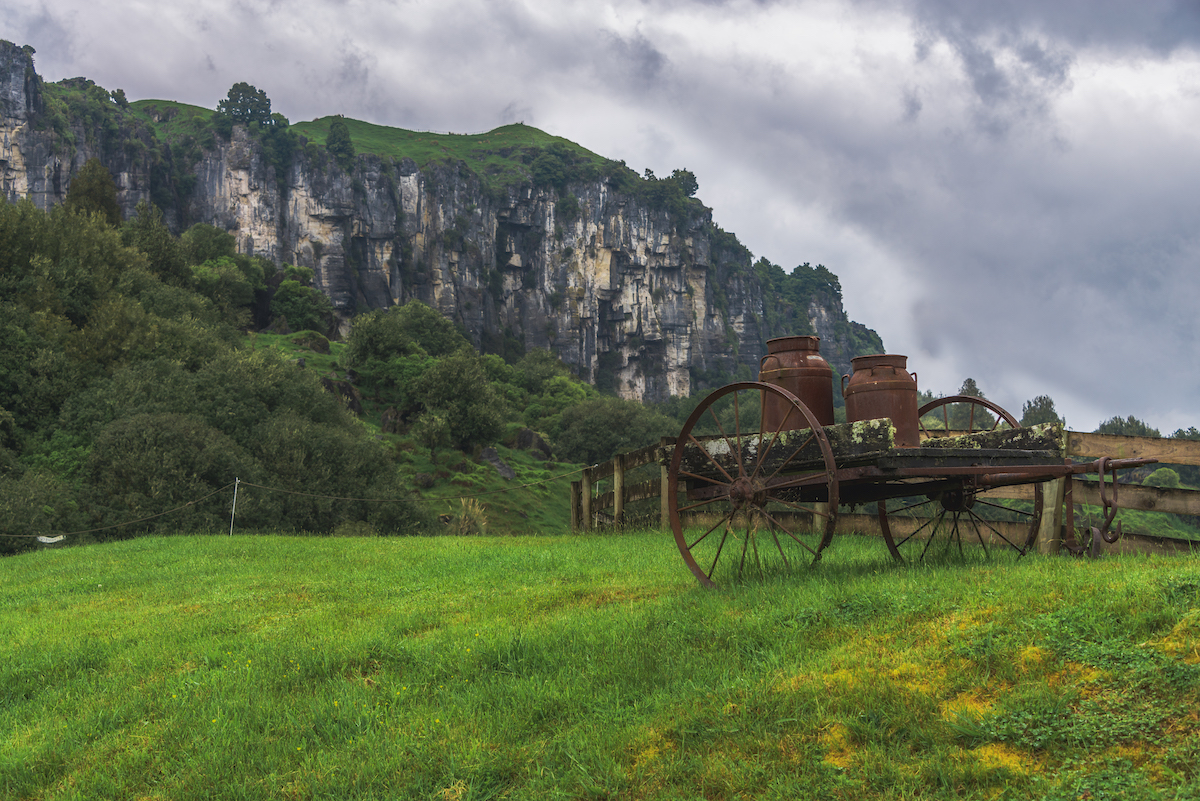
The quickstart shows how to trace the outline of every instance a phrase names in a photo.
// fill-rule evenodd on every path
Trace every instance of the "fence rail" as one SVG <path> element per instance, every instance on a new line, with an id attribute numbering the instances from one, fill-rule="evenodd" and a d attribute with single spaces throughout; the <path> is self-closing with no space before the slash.
<path id="1" fill-rule="evenodd" d="M 602 525 L 620 528 L 626 524 L 626 505 L 656 497 L 660 499 L 658 517 L 660 527 L 669 530 L 667 449 L 676 444 L 673 437 L 663 437 L 658 444 L 616 456 L 611 460 L 584 470 L 582 479 L 571 484 L 571 517 L 573 529 L 588 530 Z M 1119 436 L 1064 431 L 1065 457 L 1157 458 L 1161 464 L 1200 466 L 1200 441 Z M 1064 505 L 1069 492 L 1074 504 L 1102 506 L 1098 482 L 1077 477 L 1034 484 L 1000 487 L 989 491 L 989 497 L 1032 501 L 1039 491 L 1045 502 L 1038 546 L 1042 552 L 1058 552 L 1063 538 Z M 1200 491 L 1121 484 L 1118 493 L 1121 509 L 1200 516 Z M 1126 533 L 1122 541 L 1107 548 L 1117 553 L 1130 550 L 1168 552 L 1200 546 L 1198 542 Z M 838 519 L 837 532 L 879 533 L 878 521 L 873 515 L 843 514 Z M 658 463 L 660 477 L 631 484 L 624 479 L 629 472 Z M 597 492 L 599 482 L 612 478 L 612 488 Z"/>

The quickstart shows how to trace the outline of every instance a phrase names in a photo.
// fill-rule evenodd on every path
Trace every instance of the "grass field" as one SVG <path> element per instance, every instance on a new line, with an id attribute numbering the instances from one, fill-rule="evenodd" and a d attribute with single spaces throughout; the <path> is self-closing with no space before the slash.
<path id="1" fill-rule="evenodd" d="M 1036 557 L 895 568 L 878 541 L 841 536 L 817 567 L 708 592 L 696 586 L 666 534 L 383 539 L 224 536 L 147 538 L 99 546 L 37 552 L 0 560 L 0 795 L 6 799 L 785 798 L 1196 798 L 1200 793 L 1200 557 L 1109 559 L 1093 562 Z"/>

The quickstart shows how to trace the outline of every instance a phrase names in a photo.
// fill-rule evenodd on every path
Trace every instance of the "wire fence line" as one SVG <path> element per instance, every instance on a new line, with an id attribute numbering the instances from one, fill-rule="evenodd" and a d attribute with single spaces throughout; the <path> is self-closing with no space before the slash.
<path id="1" fill-rule="evenodd" d="M 35 534 L 10 534 L 0 533 L 0 537 L 15 539 L 35 539 L 45 544 L 53 544 L 70 537 L 110 530 L 142 523 L 184 510 L 232 488 L 234 493 L 230 517 L 230 533 L 232 535 L 238 488 L 244 486 L 272 492 L 327 500 L 362 503 L 398 503 L 410 501 L 408 497 L 370 498 L 326 495 L 267 486 L 235 478 L 235 480 L 209 493 L 167 510 L 132 520 L 100 527 L 64 533 L 53 537 Z M 580 473 L 589 467 L 583 467 L 537 481 L 477 493 L 424 499 L 428 503 L 459 500 L 503 493 L 545 484 Z"/>

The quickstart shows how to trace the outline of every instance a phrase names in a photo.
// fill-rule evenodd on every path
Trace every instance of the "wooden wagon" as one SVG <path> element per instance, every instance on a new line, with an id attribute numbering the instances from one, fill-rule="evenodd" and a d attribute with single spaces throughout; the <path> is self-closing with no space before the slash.
<path id="1" fill-rule="evenodd" d="M 919 408 L 922 438 L 917 447 L 897 447 L 893 422 L 885 418 L 823 427 L 800 399 L 775 384 L 743 381 L 720 388 L 704 399 L 687 420 L 669 452 L 668 497 L 670 521 L 680 553 L 698 580 L 709 587 L 725 577 L 818 559 L 834 536 L 839 507 L 874 506 L 889 553 L 901 562 L 973 543 L 987 551 L 990 545 L 1023 556 L 1037 537 L 1042 510 L 1040 493 L 1024 504 L 994 499 L 988 494 L 997 487 L 1039 483 L 1076 474 L 1099 473 L 1101 481 L 1112 471 L 1149 463 L 1154 459 L 1099 460 L 1075 465 L 1064 457 L 1058 424 L 1022 428 L 1013 416 L 987 399 L 952 395 Z M 769 415 L 774 422 L 761 426 L 765 405 L 786 411 Z M 1111 514 L 1094 536 L 1108 539 Z"/>

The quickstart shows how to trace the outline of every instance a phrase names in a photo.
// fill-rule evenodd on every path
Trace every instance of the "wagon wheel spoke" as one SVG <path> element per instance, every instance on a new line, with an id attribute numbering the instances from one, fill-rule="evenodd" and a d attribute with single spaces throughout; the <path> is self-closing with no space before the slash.
<path id="1" fill-rule="evenodd" d="M 769 489 L 773 496 L 773 500 L 781 500 L 774 495 L 783 490 L 802 487 L 821 482 L 828 477 L 826 471 L 813 471 L 802 475 L 798 475 L 782 482 L 772 484 Z"/>
<path id="2" fill-rule="evenodd" d="M 977 488 L 965 485 L 947 487 L 941 483 L 936 492 L 931 492 L 924 498 L 898 498 L 878 501 L 877 507 L 881 531 L 893 557 L 900 562 L 918 550 L 922 559 L 928 553 L 934 539 L 945 538 L 946 550 L 955 542 L 960 552 L 966 553 L 963 543 L 964 529 L 969 526 L 975 533 L 975 540 L 986 557 L 991 555 L 987 545 L 999 543 L 1020 556 L 1024 555 L 1036 537 L 1042 514 L 1042 493 L 1035 493 L 1033 502 L 998 503 L 980 494 Z M 934 400 L 918 409 L 921 431 L 925 437 L 996 430 L 1005 426 L 1016 429 L 1021 427 L 1015 417 L 998 405 L 984 398 L 958 395 Z M 920 520 L 926 520 L 898 538 L 893 530 L 900 520 Z M 924 495 L 920 486 L 913 486 L 913 495 Z M 918 549 L 916 544 L 922 537 L 927 541 Z M 940 422 L 943 429 L 930 428 Z"/>
<path id="3" fill-rule="evenodd" d="M 729 440 L 729 436 L 725 431 L 719 419 L 713 411 L 711 405 L 708 410 L 711 417 L 731 453 L 741 454 L 740 446 L 736 448 Z M 739 471 L 739 477 L 744 475 L 744 468 L 741 458 L 737 458 L 737 464 Z M 736 406 L 736 393 L 735 396 L 735 412 L 734 416 L 735 420 L 735 433 L 738 423 L 738 416 Z M 730 476 L 730 481 L 734 480 Z M 740 435 L 738 439 L 740 444 Z M 714 461 L 714 464 L 720 465 Z"/>
<path id="4" fill-rule="evenodd" d="M 738 382 L 714 391 L 697 406 L 683 426 L 670 462 L 666 489 L 672 528 L 680 554 L 701 584 L 709 587 L 726 578 L 743 577 L 756 570 L 761 577 L 817 558 L 830 539 L 836 519 L 837 491 L 836 468 L 824 431 L 806 406 L 784 389 L 759 382 Z M 760 423 L 768 397 L 784 420 L 764 429 Z M 803 471 L 797 472 L 800 451 L 819 455 L 824 469 L 813 469 L 811 461 Z M 699 522 L 699 533 L 685 532 L 685 526 Z M 800 429 L 814 429 L 795 438 L 787 432 Z M 740 546 L 728 542 L 740 538 Z"/>
<path id="5" fill-rule="evenodd" d="M 720 520 L 706 531 L 689 545 L 688 546 L 689 549 L 693 548 L 701 542 L 716 529 L 722 525 L 727 523 L 732 515 L 731 513 Z"/>
<path id="6" fill-rule="evenodd" d="M 816 438 L 814 434 L 810 432 L 810 435 L 799 445 L 794 448 L 791 455 L 779 465 L 773 473 L 766 480 L 769 482 L 773 481 L 786 466 L 792 462 L 803 450 L 808 444 L 814 442 Z"/>
<path id="7" fill-rule="evenodd" d="M 778 526 L 798 544 L 814 556 L 814 558 L 819 556 L 819 552 L 800 539 L 787 527 L 777 521 L 774 517 L 764 510 L 762 513 L 773 525 Z"/>
<path id="8" fill-rule="evenodd" d="M 707 476 L 683 470 L 680 470 L 680 476 L 701 481 L 704 481 L 714 485 L 726 486 L 732 481 L 724 481 Z"/>
<path id="9" fill-rule="evenodd" d="M 770 532 L 781 560 L 783 563 L 786 569 L 790 569 L 791 565 L 774 528 L 772 525 Z"/>
<path id="10" fill-rule="evenodd" d="M 958 542 L 957 549 L 965 552 L 964 543 L 979 547 L 984 557 L 995 556 L 990 546 L 999 544 L 1002 550 L 1015 553 L 1019 559 L 1026 554 L 1037 534 L 1042 506 L 1039 493 L 1032 504 L 1026 503 L 1031 509 L 1005 505 L 982 499 L 966 490 L 936 493 L 933 498 L 909 499 L 894 499 L 878 502 L 880 529 L 892 555 L 898 561 L 924 557 L 934 539 L 945 539 L 947 545 Z M 914 543 L 926 538 L 927 543 L 918 549 Z"/>
<path id="11" fill-rule="evenodd" d="M 728 520 L 726 520 L 726 524 L 718 546 L 709 569 L 704 576 L 710 580 L 712 575 L 715 570 L 716 566 L 729 534 Z"/>
<path id="12" fill-rule="evenodd" d="M 926 417 L 940 418 L 943 426 L 942 433 L 948 435 L 952 431 L 967 433 L 974 433 L 997 430 L 1003 424 L 1013 428 L 1021 427 L 1015 417 L 998 405 L 985 398 L 966 395 L 957 395 L 936 399 L 920 407 L 918 415 L 920 429 L 928 436 L 938 434 L 937 429 L 930 429 L 926 423 Z"/>
<path id="13" fill-rule="evenodd" d="M 781 498 L 772 496 L 770 499 L 771 501 L 796 510 L 820 515 L 823 517 L 828 517 L 828 512 L 817 510 L 816 504 L 806 505 Z"/>
<path id="14" fill-rule="evenodd" d="M 932 526 L 936 529 L 938 521 L 938 518 L 930 518 L 905 537 L 895 543 L 898 548 L 904 545 L 911 539 L 918 535 L 927 528 Z M 929 539 L 932 537 L 928 537 L 925 539 Z"/>
<path id="15" fill-rule="evenodd" d="M 968 510 L 972 518 L 976 523 L 977 527 L 983 528 L 989 531 L 1018 553 L 1024 555 L 1025 551 L 1024 547 L 1015 543 L 1006 536 L 1004 532 L 990 522 L 981 517 L 972 510 Z M 1003 509 L 1007 508 L 994 504 L 984 504 Z M 986 543 L 981 536 L 980 540 L 986 550 Z"/>
<path id="16" fill-rule="evenodd" d="M 725 500 L 723 496 L 717 496 L 678 508 L 680 512 L 692 511 L 692 510 L 719 503 Z"/>
<path id="17" fill-rule="evenodd" d="M 689 434 L 688 439 L 693 443 L 712 465 L 714 465 L 722 475 L 726 478 L 728 483 L 733 483 L 734 479 L 729 474 L 723 466 L 709 453 L 707 448 L 698 440 Z"/>

